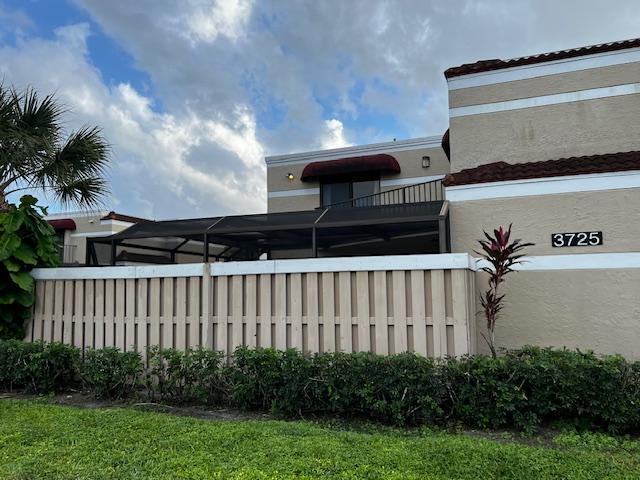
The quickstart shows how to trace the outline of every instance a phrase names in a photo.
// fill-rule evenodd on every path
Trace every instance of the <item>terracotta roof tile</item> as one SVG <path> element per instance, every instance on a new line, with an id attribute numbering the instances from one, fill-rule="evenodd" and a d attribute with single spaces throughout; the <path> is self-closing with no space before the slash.
<path id="1" fill-rule="evenodd" d="M 566 158 L 545 161 L 514 164 L 503 162 L 494 162 L 447 175 L 442 183 L 446 186 L 450 186 L 516 180 L 586 174 L 640 170 L 640 151 L 629 152 Z"/>
<path id="2" fill-rule="evenodd" d="M 499 59 L 483 60 L 447 69 L 444 74 L 446 78 L 451 78 L 464 75 L 508 68 L 576 57 L 631 48 L 640 47 L 640 38 L 632 39 L 607 43 L 564 50 L 505 60 Z"/>

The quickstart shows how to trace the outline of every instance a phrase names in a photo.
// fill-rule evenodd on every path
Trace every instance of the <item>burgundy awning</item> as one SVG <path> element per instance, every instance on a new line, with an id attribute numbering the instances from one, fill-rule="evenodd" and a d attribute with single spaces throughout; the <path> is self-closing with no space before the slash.
<path id="1" fill-rule="evenodd" d="M 324 177 L 358 173 L 380 172 L 397 173 L 401 171 L 400 166 L 397 161 L 393 156 L 386 154 L 371 155 L 345 158 L 334 160 L 314 162 L 307 165 L 304 169 L 301 176 L 301 181 L 307 181 Z"/>
<path id="2" fill-rule="evenodd" d="M 65 230 L 76 230 L 76 225 L 74 219 L 55 219 L 53 220 L 48 220 L 48 222 L 56 231 Z"/>

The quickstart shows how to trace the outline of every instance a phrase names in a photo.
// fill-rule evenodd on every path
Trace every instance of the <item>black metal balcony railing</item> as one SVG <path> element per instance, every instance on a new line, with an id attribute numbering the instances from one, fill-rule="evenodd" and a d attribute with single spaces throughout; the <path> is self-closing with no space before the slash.
<path id="1" fill-rule="evenodd" d="M 444 188 L 441 179 L 431 181 L 407 186 L 385 191 L 370 195 L 352 198 L 348 200 L 324 206 L 323 208 L 369 207 L 377 206 L 416 203 L 421 203 L 444 200 Z"/>

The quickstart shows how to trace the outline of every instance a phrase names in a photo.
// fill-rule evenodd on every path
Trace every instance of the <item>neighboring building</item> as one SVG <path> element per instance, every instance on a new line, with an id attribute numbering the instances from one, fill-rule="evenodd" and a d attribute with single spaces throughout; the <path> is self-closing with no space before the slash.
<path id="1" fill-rule="evenodd" d="M 267 168 L 268 212 L 279 212 L 312 209 L 348 201 L 352 198 L 368 196 L 410 185 L 414 185 L 441 179 L 450 171 L 449 161 L 441 146 L 442 136 L 430 137 L 319 151 L 269 157 L 265 159 Z"/>
<path id="2" fill-rule="evenodd" d="M 122 231 L 137 223 L 149 221 L 141 218 L 105 211 L 77 211 L 75 212 L 65 212 L 49 215 L 45 217 L 55 230 L 58 240 L 61 264 L 66 266 L 73 265 L 82 265 L 86 263 L 86 252 L 87 238 L 108 236 Z"/>

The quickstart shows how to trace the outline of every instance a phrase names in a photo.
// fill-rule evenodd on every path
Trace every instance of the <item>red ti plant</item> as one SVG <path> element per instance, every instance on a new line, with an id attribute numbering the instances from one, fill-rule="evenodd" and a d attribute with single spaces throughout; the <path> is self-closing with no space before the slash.
<path id="1" fill-rule="evenodd" d="M 480 269 L 489 275 L 487 291 L 482 294 L 480 298 L 487 324 L 488 337 L 482 334 L 490 349 L 493 357 L 497 356 L 494 333 L 496 321 L 504 305 L 504 294 L 499 294 L 499 287 L 505 280 L 507 274 L 514 271 L 512 267 L 522 262 L 521 258 L 524 256 L 522 252 L 526 247 L 534 245 L 533 243 L 523 243 L 519 238 L 509 243 L 511 232 L 511 224 L 505 232 L 502 226 L 495 230 L 492 236 L 485 231 L 483 232 L 486 239 L 477 240 L 483 251 L 476 251 L 489 265 Z"/>

